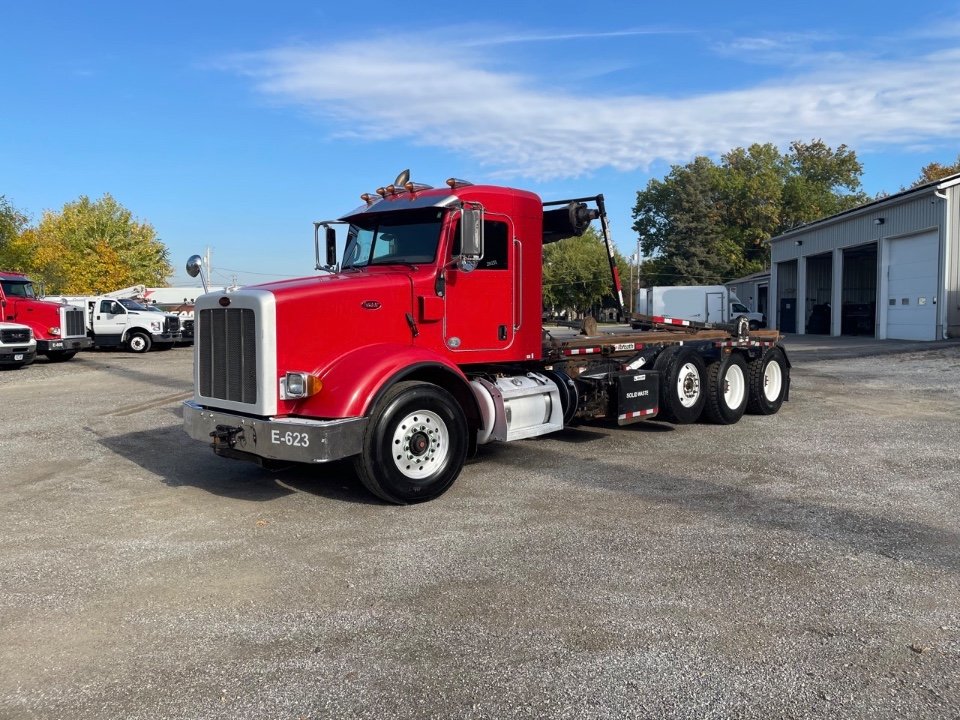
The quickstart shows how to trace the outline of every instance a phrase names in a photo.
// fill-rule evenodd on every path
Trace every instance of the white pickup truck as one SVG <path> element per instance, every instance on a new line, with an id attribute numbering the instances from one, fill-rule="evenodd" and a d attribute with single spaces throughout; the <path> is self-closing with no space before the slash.
<path id="1" fill-rule="evenodd" d="M 11 367 L 23 367 L 33 362 L 36 357 L 36 340 L 30 327 L 25 325 L 7 322 L 0 322 L 0 366 Z"/>

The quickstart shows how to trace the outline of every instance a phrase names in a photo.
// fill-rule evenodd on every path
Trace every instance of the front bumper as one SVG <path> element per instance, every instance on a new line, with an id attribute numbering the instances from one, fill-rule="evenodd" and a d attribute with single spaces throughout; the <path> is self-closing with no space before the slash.
<path id="1" fill-rule="evenodd" d="M 6 365 L 10 364 L 17 365 L 24 365 L 32 363 L 35 359 L 37 354 L 36 349 L 32 347 L 28 349 L 21 347 L 0 347 L 0 365 Z"/>
<path id="2" fill-rule="evenodd" d="M 208 442 L 217 454 L 255 461 L 259 459 L 306 463 L 321 463 L 360 454 L 368 419 L 362 417 L 331 420 L 311 420 L 303 418 L 257 418 L 203 408 L 192 400 L 183 402 L 184 431 L 192 438 Z"/>
<path id="3" fill-rule="evenodd" d="M 170 333 L 164 332 L 166 333 L 157 333 L 151 334 L 152 342 L 155 344 L 174 344 L 180 340 L 180 332 Z"/>
<path id="4" fill-rule="evenodd" d="M 71 337 L 62 339 L 48 340 L 37 339 L 37 353 L 44 354 L 52 351 L 54 352 L 65 351 L 72 352 L 91 348 L 93 345 L 93 340 L 85 336 L 83 337 Z"/>

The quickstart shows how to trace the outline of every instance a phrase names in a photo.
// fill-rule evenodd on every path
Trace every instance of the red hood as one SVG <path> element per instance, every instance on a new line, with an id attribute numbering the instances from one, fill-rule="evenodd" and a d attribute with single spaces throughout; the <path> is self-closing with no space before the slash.
<path id="1" fill-rule="evenodd" d="M 61 304 L 53 302 L 21 297 L 10 297 L 5 300 L 5 305 L 2 309 L 1 320 L 29 325 L 33 330 L 38 339 L 50 339 L 54 336 L 48 330 L 53 327 L 60 328 L 61 324 L 60 315 Z"/>
<path id="2" fill-rule="evenodd" d="M 413 313 L 412 279 L 404 272 L 384 268 L 371 271 L 320 276 L 258 285 L 256 289 L 270 291 L 276 297 L 277 337 L 282 339 L 278 352 L 279 369 L 313 371 L 323 369 L 347 352 L 374 343 L 412 344 L 413 336 L 407 317 Z"/>

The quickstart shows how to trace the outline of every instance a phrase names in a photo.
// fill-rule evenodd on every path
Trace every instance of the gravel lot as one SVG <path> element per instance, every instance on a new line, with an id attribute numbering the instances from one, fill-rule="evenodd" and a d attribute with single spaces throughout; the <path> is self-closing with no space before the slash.
<path id="1" fill-rule="evenodd" d="M 486 447 L 447 494 L 430 504 L 401 508 L 383 505 L 366 495 L 345 464 L 275 473 L 217 457 L 181 432 L 179 402 L 190 394 L 191 348 L 137 355 L 118 352 L 83 353 L 70 362 L 0 372 L 3 508 L 0 534 L 0 718 L 53 718 L 955 718 L 960 717 L 960 384 L 960 344 L 918 352 L 834 360 L 796 356 L 791 401 L 773 418 L 746 417 L 737 427 L 585 426 L 542 439 Z"/>

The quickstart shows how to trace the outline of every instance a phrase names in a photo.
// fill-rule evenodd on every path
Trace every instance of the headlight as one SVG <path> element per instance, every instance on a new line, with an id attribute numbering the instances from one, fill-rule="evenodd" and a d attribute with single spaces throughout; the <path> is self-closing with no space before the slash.
<path id="1" fill-rule="evenodd" d="M 61 331 L 60 327 L 50 327 L 48 330 L 49 334 L 53 336 L 59 337 L 61 335 Z"/>
<path id="2" fill-rule="evenodd" d="M 280 380 L 280 399 L 299 399 L 308 397 L 314 395 L 322 389 L 322 384 L 319 378 L 309 373 L 303 372 L 287 372 Z"/>

